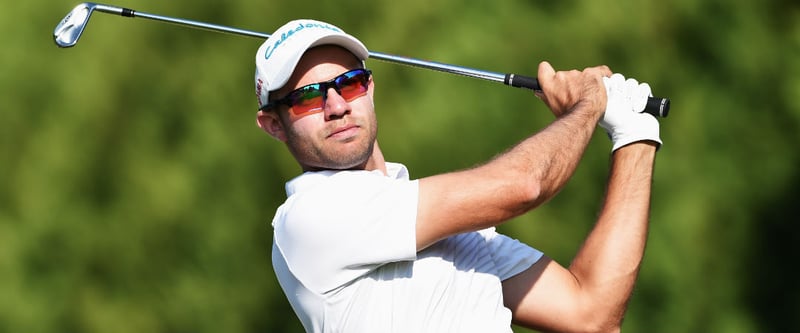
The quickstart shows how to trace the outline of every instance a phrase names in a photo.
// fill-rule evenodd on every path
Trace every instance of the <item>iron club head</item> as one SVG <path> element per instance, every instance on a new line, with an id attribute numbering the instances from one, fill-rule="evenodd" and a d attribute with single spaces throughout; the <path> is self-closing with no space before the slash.
<path id="1" fill-rule="evenodd" d="M 96 6 L 94 3 L 82 3 L 78 5 L 63 18 L 55 28 L 54 33 L 54 40 L 57 46 L 62 48 L 71 47 L 75 45 L 83 32 L 90 17 Z"/>

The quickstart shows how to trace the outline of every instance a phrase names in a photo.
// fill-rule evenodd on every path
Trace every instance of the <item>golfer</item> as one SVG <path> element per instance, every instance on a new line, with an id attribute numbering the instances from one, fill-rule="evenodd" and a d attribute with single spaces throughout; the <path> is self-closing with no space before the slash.
<path id="1" fill-rule="evenodd" d="M 255 81 L 259 107 L 256 124 L 269 135 L 285 144 L 304 172 L 286 184 L 287 199 L 278 209 L 272 222 L 274 233 L 272 262 L 281 287 L 305 329 L 310 332 L 510 332 L 512 323 L 544 331 L 585 332 L 618 331 L 641 264 L 646 239 L 654 158 L 660 142 L 657 118 L 641 112 L 650 93 L 649 86 L 613 73 L 605 66 L 557 72 L 545 61 L 537 69 L 542 92 L 537 95 L 555 115 L 555 121 L 508 150 L 478 167 L 414 180 L 404 165 L 386 161 L 378 143 L 374 95 L 379 86 L 365 65 L 368 49 L 357 39 L 331 24 L 310 20 L 297 20 L 280 27 L 257 51 Z M 613 141 L 607 192 L 597 221 L 568 268 L 560 265 L 533 248 L 496 232 L 494 227 L 527 212 L 552 198 L 572 175 L 598 123 Z"/>

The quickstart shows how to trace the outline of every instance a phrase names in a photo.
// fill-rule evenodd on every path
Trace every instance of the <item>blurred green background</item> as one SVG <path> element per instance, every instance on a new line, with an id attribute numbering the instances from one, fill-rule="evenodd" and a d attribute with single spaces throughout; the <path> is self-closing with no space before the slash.
<path id="1" fill-rule="evenodd" d="M 0 14 L 3 46 L 0 55 L 0 127 L 0 332 L 298 332 L 302 329 L 277 284 L 270 264 L 271 216 L 285 197 L 283 184 L 300 172 L 285 148 L 255 127 L 254 54 L 261 40 L 201 31 L 139 19 L 134 20 L 95 13 L 80 43 L 72 49 L 57 49 L 52 40 L 53 27 L 79 2 L 31 0 L 6 2 Z M 778 332 L 794 330 L 800 309 L 800 289 L 796 288 L 798 231 L 800 102 L 800 3 L 793 1 L 615 1 L 432 1 L 428 0 L 309 2 L 285 1 L 118 1 L 109 4 L 269 33 L 290 19 L 305 17 L 329 21 L 362 39 L 371 50 L 495 71 L 535 75 L 538 62 L 548 60 L 559 70 L 607 64 L 615 71 L 650 82 L 655 94 L 672 98 L 672 114 L 661 122 L 664 145 L 658 155 L 650 238 L 641 273 L 623 329 L 630 332 Z M 415 178 L 468 167 L 486 160 L 548 124 L 553 117 L 532 93 L 492 83 L 370 60 L 367 65 L 374 70 L 381 145 L 388 160 L 405 162 Z M 598 131 L 571 183 L 550 203 L 499 228 L 568 264 L 591 226 L 603 194 L 610 142 Z"/>

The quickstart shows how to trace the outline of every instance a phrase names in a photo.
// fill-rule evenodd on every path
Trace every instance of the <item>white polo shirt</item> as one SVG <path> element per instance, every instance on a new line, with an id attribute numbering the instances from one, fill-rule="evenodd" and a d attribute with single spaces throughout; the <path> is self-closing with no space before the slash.
<path id="1" fill-rule="evenodd" d="M 541 257 L 542 253 L 524 244 L 495 232 L 494 228 L 457 235 L 441 241 L 420 252 L 416 251 L 415 229 L 418 195 L 418 180 L 409 180 L 407 169 L 401 164 L 387 163 L 388 177 L 377 171 L 325 171 L 304 173 L 286 184 L 287 200 L 277 211 L 274 220 L 273 266 L 281 287 L 307 332 L 511 332 L 511 313 L 503 304 L 501 282 L 527 269 Z"/>

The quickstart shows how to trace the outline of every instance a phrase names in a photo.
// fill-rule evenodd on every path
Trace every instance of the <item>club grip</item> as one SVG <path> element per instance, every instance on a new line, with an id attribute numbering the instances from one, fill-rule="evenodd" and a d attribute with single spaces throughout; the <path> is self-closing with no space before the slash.
<path id="1" fill-rule="evenodd" d="M 506 74 L 504 83 L 513 87 L 526 88 L 539 92 L 543 91 L 542 90 L 537 78 L 513 74 Z M 645 112 L 657 117 L 667 117 L 670 107 L 670 100 L 667 98 L 653 97 L 649 97 L 643 112 Z"/>

